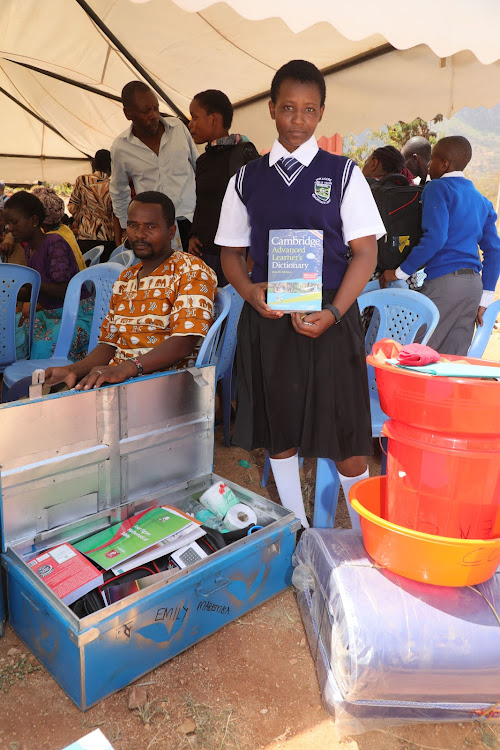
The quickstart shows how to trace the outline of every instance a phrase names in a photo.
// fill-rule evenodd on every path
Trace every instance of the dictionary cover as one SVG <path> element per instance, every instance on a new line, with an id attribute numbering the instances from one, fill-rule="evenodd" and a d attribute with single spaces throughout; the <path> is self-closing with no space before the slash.
<path id="1" fill-rule="evenodd" d="M 268 282 L 267 303 L 273 309 L 288 312 L 312 312 L 321 310 L 322 304 L 323 230 L 283 229 L 269 231 L 268 266 Z"/>

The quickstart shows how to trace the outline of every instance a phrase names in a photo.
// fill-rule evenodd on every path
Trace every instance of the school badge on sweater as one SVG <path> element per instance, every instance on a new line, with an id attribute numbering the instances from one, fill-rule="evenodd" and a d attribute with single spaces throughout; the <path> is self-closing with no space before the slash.
<path id="1" fill-rule="evenodd" d="M 312 195 L 314 199 L 321 203 L 326 204 L 330 203 L 331 197 L 332 179 L 327 177 L 322 177 L 316 179 L 314 183 L 314 191 Z"/>

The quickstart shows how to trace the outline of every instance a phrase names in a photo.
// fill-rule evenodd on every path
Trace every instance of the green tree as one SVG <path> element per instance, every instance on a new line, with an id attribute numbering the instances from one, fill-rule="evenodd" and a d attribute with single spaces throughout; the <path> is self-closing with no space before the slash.
<path id="1" fill-rule="evenodd" d="M 378 147 L 385 144 L 385 141 L 376 140 L 374 132 L 371 130 L 371 134 L 365 142 L 359 146 L 355 145 L 354 137 L 351 134 L 343 138 L 343 155 L 350 158 L 359 165 L 362 166 L 370 154 Z"/>
<path id="2" fill-rule="evenodd" d="M 443 116 L 439 113 L 429 122 L 424 121 L 419 117 L 408 123 L 400 121 L 393 125 L 388 127 L 386 132 L 387 144 L 392 145 L 399 149 L 402 148 L 409 139 L 415 136 L 420 136 L 425 138 L 433 144 L 437 141 L 437 135 L 435 131 L 431 129 L 432 125 L 439 123 L 443 120 Z M 377 131 L 380 133 L 383 131 Z"/>
<path id="3" fill-rule="evenodd" d="M 433 145 L 437 139 L 437 134 L 431 127 L 444 119 L 439 113 L 429 123 L 419 117 L 408 123 L 401 121 L 377 131 L 368 131 L 366 141 L 356 147 L 353 135 L 346 136 L 343 141 L 343 154 L 351 158 L 361 166 L 376 147 L 387 145 L 392 145 L 400 150 L 411 137 L 420 136 L 428 139 Z"/>

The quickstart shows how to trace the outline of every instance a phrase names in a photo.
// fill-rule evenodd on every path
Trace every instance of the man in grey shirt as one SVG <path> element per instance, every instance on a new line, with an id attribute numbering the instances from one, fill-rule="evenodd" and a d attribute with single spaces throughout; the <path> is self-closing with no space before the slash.
<path id="1" fill-rule="evenodd" d="M 131 197 L 131 183 L 136 193 L 148 191 L 158 191 L 168 196 L 174 203 L 183 249 L 187 251 L 189 234 L 195 206 L 195 162 L 199 154 L 186 127 L 179 119 L 172 117 L 164 118 L 160 116 L 158 99 L 153 91 L 142 81 L 131 81 L 122 89 L 123 110 L 126 118 L 131 121 L 131 126 L 114 140 L 111 148 L 112 168 L 110 191 L 114 212 L 123 231 L 126 227 L 127 212 Z"/>

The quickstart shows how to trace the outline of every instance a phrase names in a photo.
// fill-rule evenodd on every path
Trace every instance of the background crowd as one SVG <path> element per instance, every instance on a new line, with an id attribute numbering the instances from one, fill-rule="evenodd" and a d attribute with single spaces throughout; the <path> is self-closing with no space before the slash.
<path id="1" fill-rule="evenodd" d="M 227 283 L 221 263 L 221 247 L 215 241 L 223 199 L 230 179 L 242 166 L 260 157 L 247 135 L 230 132 L 233 113 L 231 102 L 223 92 L 214 89 L 200 92 L 192 100 L 188 128 L 176 117 L 162 117 L 155 93 L 142 81 L 130 81 L 122 91 L 123 112 L 130 125 L 115 139 L 110 151 L 103 149 L 97 151 L 92 162 L 92 172 L 78 177 L 67 203 L 50 187 L 39 185 L 27 192 L 14 193 L 11 198 L 0 181 L 0 253 L 4 261 L 33 267 L 41 273 L 42 287 L 38 302 L 31 358 L 50 357 L 57 339 L 66 287 L 71 278 L 85 267 L 84 254 L 97 245 L 102 247 L 101 262 L 105 262 L 116 247 L 131 249 L 127 228 L 127 210 L 135 195 L 155 190 L 172 200 L 175 210 L 173 249 L 199 258 L 215 272 L 219 287 Z M 428 166 L 431 159 L 431 145 L 427 139 L 418 136 L 410 139 L 400 151 L 392 146 L 377 147 L 362 166 L 362 172 L 369 183 L 380 182 L 389 175 L 401 175 L 401 184 L 424 185 L 429 179 Z M 84 288 L 81 295 L 80 310 L 70 358 L 77 362 L 86 355 L 93 308 L 92 294 Z M 474 322 L 481 323 L 481 310 L 494 299 L 490 287 L 484 296 L 481 281 L 481 263 L 469 257 L 466 264 L 477 277 L 475 299 L 479 303 L 479 315 L 467 313 L 469 320 L 466 337 L 473 334 Z M 29 307 L 26 294 L 20 293 L 16 336 L 19 357 L 26 356 Z M 422 287 L 423 271 L 409 274 L 399 271 L 396 276 L 406 279 L 409 287 L 429 294 L 428 283 Z M 371 278 L 381 278 L 381 287 L 390 279 L 378 266 Z M 489 286 L 496 273 L 496 263 L 488 276 Z M 200 156 L 196 146 L 206 145 Z M 247 267 L 253 263 L 251 251 Z M 439 341 L 440 348 L 448 343 Z"/>

